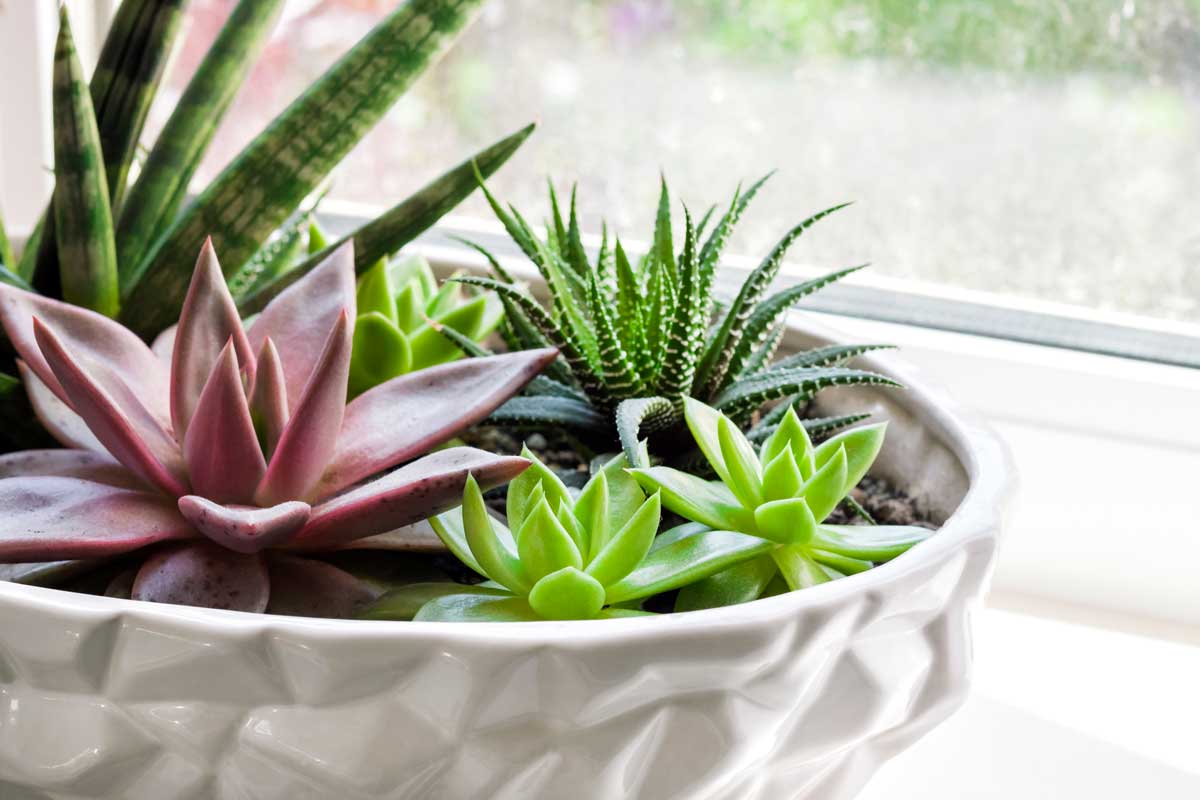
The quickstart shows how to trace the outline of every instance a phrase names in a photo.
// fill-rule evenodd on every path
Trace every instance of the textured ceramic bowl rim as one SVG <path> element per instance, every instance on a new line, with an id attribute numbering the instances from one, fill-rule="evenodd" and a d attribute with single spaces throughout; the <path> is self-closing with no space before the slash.
<path id="1" fill-rule="evenodd" d="M 888 374 L 906 386 L 896 404 L 904 408 L 954 455 L 967 475 L 968 489 L 960 503 L 935 535 L 894 560 L 865 572 L 810 588 L 735 606 L 655 616 L 603 620 L 490 623 L 486 622 L 422 622 L 314 619 L 166 605 L 76 593 L 57 589 L 0 582 L 0 601 L 27 607 L 32 617 L 39 611 L 118 614 L 133 618 L 188 628 L 203 636 L 220 638 L 255 631 L 290 632 L 327 639 L 388 639 L 400 642 L 443 638 L 505 645 L 538 643 L 577 646 L 671 636 L 685 636 L 690 629 L 755 626 L 791 619 L 809 607 L 825 606 L 848 596 L 871 591 L 920 562 L 931 563 L 995 527 L 1014 485 L 1008 452 L 990 429 L 940 390 L 926 384 L 918 370 L 892 354 L 875 354 L 860 358 L 861 366 Z M 838 339 L 818 324 L 789 324 L 790 333 Z"/>

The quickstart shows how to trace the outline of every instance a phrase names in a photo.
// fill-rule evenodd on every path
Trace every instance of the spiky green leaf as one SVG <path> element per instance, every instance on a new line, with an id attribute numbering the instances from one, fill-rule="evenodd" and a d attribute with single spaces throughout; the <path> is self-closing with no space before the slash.
<path id="1" fill-rule="evenodd" d="M 603 433 L 610 423 L 608 418 L 589 404 L 574 398 L 548 395 L 513 397 L 494 410 L 489 418 L 489 422 L 517 428 L 530 427 L 563 426 L 578 432 L 591 433 Z"/>
<path id="2" fill-rule="evenodd" d="M 626 458 L 631 465 L 650 466 L 642 463 L 639 441 L 643 432 L 649 434 L 666 428 L 678 421 L 680 412 L 675 403 L 666 397 L 656 396 L 623 400 L 617 407 L 615 414 L 615 423 L 619 439 Z"/>
<path id="3" fill-rule="evenodd" d="M 874 385 L 901 386 L 898 382 L 879 374 L 866 371 L 846 368 L 796 368 L 786 370 L 774 371 L 741 379 L 720 393 L 715 399 L 716 407 L 732 416 L 749 413 L 764 403 L 792 395 L 798 395 L 801 401 L 809 400 L 822 389 L 834 386 L 859 385 Z"/>

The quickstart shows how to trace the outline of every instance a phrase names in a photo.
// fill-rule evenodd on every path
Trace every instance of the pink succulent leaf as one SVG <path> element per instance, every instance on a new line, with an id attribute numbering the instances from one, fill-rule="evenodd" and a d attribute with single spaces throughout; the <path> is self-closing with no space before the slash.
<path id="1" fill-rule="evenodd" d="M 427 452 L 485 417 L 524 386 L 558 355 L 552 348 L 461 360 L 396 377 L 364 393 L 347 406 L 337 451 L 317 490 L 317 496 L 328 496 L 363 479 Z"/>
<path id="2" fill-rule="evenodd" d="M 348 240 L 310 273 L 285 290 L 268 304 L 250 327 L 249 340 L 256 353 L 269 336 L 278 349 L 284 369 L 289 407 L 294 412 L 317 362 L 322 345 L 342 312 L 354 319 L 356 306 L 356 284 L 352 241 Z"/>
<path id="3" fill-rule="evenodd" d="M 359 549 L 380 551 L 442 553 L 448 552 L 447 548 L 427 520 L 420 521 L 383 533 L 345 543 L 340 549 L 353 550 Z"/>
<path id="4" fill-rule="evenodd" d="M 132 598 L 138 600 L 260 613 L 266 609 L 270 593 L 270 585 L 265 561 L 262 555 L 237 553 L 208 541 L 199 541 L 159 552 L 147 559 L 136 576 L 131 593 Z"/>
<path id="5" fill-rule="evenodd" d="M 183 442 L 183 448 L 193 492 L 218 503 L 248 503 L 266 471 L 266 462 L 261 450 L 239 372 L 233 339 L 222 350 L 202 391 Z"/>
<path id="6" fill-rule="evenodd" d="M 117 555 L 166 540 L 195 538 L 197 532 L 180 514 L 174 501 L 155 492 L 137 491 L 72 477 L 35 476 L 0 479 L 0 562 L 51 561 Z"/>
<path id="7" fill-rule="evenodd" d="M 482 488 L 489 488 L 510 480 L 530 466 L 528 461 L 518 457 L 500 456 L 470 447 L 456 447 L 436 452 L 316 506 L 309 522 L 294 539 L 291 546 L 301 549 L 318 549 L 341 546 L 353 540 L 388 532 L 434 515 L 459 504 L 468 473 L 474 476 Z"/>
<path id="8" fill-rule="evenodd" d="M 120 488 L 148 491 L 153 489 L 106 453 L 74 449 L 45 449 L 21 451 L 0 455 L 0 480 L 5 479 L 39 476 L 50 476 L 76 478 Z"/>
<path id="9" fill-rule="evenodd" d="M 172 360 L 178 324 L 169 327 L 162 331 L 155 339 L 151 345 L 152 352 L 166 365 L 168 369 Z"/>
<path id="10" fill-rule="evenodd" d="M 204 497 L 189 495 L 178 500 L 179 511 L 202 534 L 216 543 L 240 553 L 253 553 L 285 543 L 299 531 L 310 517 L 311 508 L 307 503 L 291 501 L 267 508 L 219 505 Z"/>
<path id="11" fill-rule="evenodd" d="M 71 404 L 36 341 L 33 324 L 34 315 L 54 331 L 65 347 L 82 361 L 109 365 L 108 376 L 117 377 L 144 400 L 151 415 L 163 421 L 169 420 L 167 401 L 168 372 L 164 365 L 140 338 L 116 322 L 92 311 L 0 284 L 0 322 L 18 354 L 48 387 L 64 402 Z"/>
<path id="12" fill-rule="evenodd" d="M 255 368 L 255 359 L 235 304 L 227 286 L 210 239 L 206 239 L 199 256 L 182 310 L 175 337 L 171 365 L 170 409 L 175 438 L 182 442 L 203 390 L 218 359 L 228 342 L 232 341 L 238 367 L 245 373 L 247 385 L 252 385 Z"/>
<path id="13" fill-rule="evenodd" d="M 58 441 L 67 447 L 108 453 L 81 417 L 53 393 L 50 389 L 26 364 L 23 359 L 17 359 L 17 365 L 19 373 L 34 412 L 44 428 Z"/>
<path id="14" fill-rule="evenodd" d="M 280 437 L 265 475 L 254 496 L 258 505 L 267 506 L 293 499 L 307 499 L 334 455 L 346 407 L 345 401 L 352 343 L 352 326 L 347 313 L 342 311 L 312 372 L 311 378 Z"/>
<path id="15" fill-rule="evenodd" d="M 269 336 L 264 342 L 258 356 L 256 378 L 251 397 L 251 407 L 252 415 L 261 429 L 266 456 L 270 459 L 289 419 L 288 403 L 286 392 L 286 381 L 279 354 Z"/>
<path id="16" fill-rule="evenodd" d="M 33 324 L 38 345 L 77 414 L 82 418 L 105 449 L 128 468 L 165 492 L 177 497 L 187 493 L 181 454 L 173 440 L 120 379 L 110 379 L 102 382 L 93 378 L 93 373 L 105 371 L 105 366 L 93 364 L 87 369 L 67 352 L 62 341 L 36 318 Z"/>
<path id="17" fill-rule="evenodd" d="M 351 619 L 365 606 L 376 599 L 380 593 L 349 573 L 325 562 L 292 556 L 274 554 L 269 557 L 269 570 L 271 590 L 267 613 L 296 616 Z"/>

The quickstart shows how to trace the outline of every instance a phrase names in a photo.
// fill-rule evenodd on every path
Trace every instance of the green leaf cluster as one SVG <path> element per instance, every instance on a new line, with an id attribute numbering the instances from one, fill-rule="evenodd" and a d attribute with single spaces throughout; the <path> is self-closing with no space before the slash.
<path id="1" fill-rule="evenodd" d="M 701 531 L 681 541 L 664 543 L 658 533 L 662 504 L 657 491 L 647 497 L 627 471 L 623 455 L 599 469 L 576 496 L 555 474 L 527 450 L 523 453 L 532 466 L 508 486 L 506 526 L 491 516 L 476 482 L 468 480 L 461 508 L 436 516 L 432 525 L 445 544 L 463 563 L 489 580 L 476 586 L 456 584 L 418 584 L 401 587 L 383 596 L 365 614 L 372 618 L 411 618 L 436 621 L 497 621 L 591 619 L 646 614 L 639 608 L 643 599 L 695 582 L 766 550 L 770 546 L 755 537 L 728 531 Z"/>
<path id="2" fill-rule="evenodd" d="M 885 423 L 850 428 L 815 446 L 794 410 L 789 408 L 774 431 L 757 448 L 728 416 L 696 400 L 686 400 L 686 421 L 694 439 L 720 480 L 709 481 L 663 465 L 630 470 L 637 481 L 648 491 L 660 493 L 664 507 L 702 526 L 696 530 L 720 529 L 740 532 L 769 544 L 769 551 L 688 586 L 677 597 L 675 610 L 689 610 L 744 602 L 784 591 L 801 589 L 867 570 L 900 554 L 932 534 L 928 529 L 911 526 L 852 526 L 825 524 L 826 519 L 865 475 L 884 443 Z"/>
<path id="3" fill-rule="evenodd" d="M 382 258 L 359 279 L 357 294 L 358 316 L 356 320 L 349 381 L 350 396 L 355 396 L 377 385 L 400 375 L 450 361 L 463 356 L 463 350 L 440 331 L 449 329 L 474 342 L 480 342 L 494 331 L 503 317 L 503 308 L 494 293 L 465 290 L 460 284 L 445 282 L 440 288 L 427 261 L 418 255 L 391 261 Z"/>
<path id="4" fill-rule="evenodd" d="M 717 303 L 715 289 L 717 267 L 728 238 L 765 179 L 736 194 L 722 215 L 710 210 L 696 222 L 685 206 L 682 241 L 676 246 L 669 191 L 663 180 L 650 249 L 641 259 L 630 258 L 619 238 L 604 235 L 594 260 L 582 243 L 574 191 L 565 217 L 552 187 L 550 191 L 551 216 L 541 237 L 515 207 L 505 207 L 484 187 L 489 204 L 512 238 L 545 279 L 550 300 L 545 308 L 487 251 L 493 277 L 466 277 L 459 279 L 497 292 L 507 312 L 502 331 L 511 349 L 556 346 L 562 360 L 547 377 L 556 385 L 531 388 L 537 398 L 520 398 L 518 419 L 502 407 L 499 419 L 529 426 L 567 426 L 604 447 L 618 441 L 632 464 L 637 457 L 638 443 L 645 435 L 673 445 L 680 437 L 686 398 L 710 402 L 740 425 L 748 425 L 767 403 L 775 401 L 784 408 L 806 403 L 822 388 L 841 385 L 895 383 L 882 375 L 845 366 L 848 360 L 877 346 L 816 350 L 772 363 L 788 311 L 801 299 L 859 269 L 845 269 L 771 292 L 790 245 L 815 223 L 845 206 L 820 211 L 793 227 L 747 277 L 730 303 Z M 853 423 L 857 418 L 825 421 L 825 431 Z M 768 426 L 754 435 L 767 435 Z"/>

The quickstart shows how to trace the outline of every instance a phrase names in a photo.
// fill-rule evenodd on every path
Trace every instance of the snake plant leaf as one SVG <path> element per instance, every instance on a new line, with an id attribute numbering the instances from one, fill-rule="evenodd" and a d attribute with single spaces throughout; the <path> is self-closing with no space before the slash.
<path id="1" fill-rule="evenodd" d="M 760 538 L 725 530 L 714 530 L 696 534 L 649 553 L 640 565 L 626 577 L 606 589 L 607 603 L 614 604 L 637 600 L 678 588 L 702 579 L 740 562 L 769 552 L 774 545 Z"/>
<path id="2" fill-rule="evenodd" d="M 17 273 L 0 263 L 0 281 L 11 286 L 27 291 L 34 292 L 35 288 Z"/>
<path id="3" fill-rule="evenodd" d="M 778 569 L 773 559 L 767 554 L 742 562 L 682 588 L 678 593 L 674 607 L 675 612 L 698 610 L 739 604 L 760 599 L 773 578 L 778 575 Z"/>
<path id="4" fill-rule="evenodd" d="M 190 265 L 183 256 L 210 232 L 227 265 L 227 274 L 234 274 L 393 104 L 468 19 L 482 0 L 423 0 L 402 5 L 380 23 L 283 112 L 183 212 L 130 277 L 130 307 L 139 309 L 134 323 L 141 335 L 151 335 L 166 326 L 182 302 Z M 371 264 L 377 256 L 364 251 L 364 264 Z"/>
<path id="5" fill-rule="evenodd" d="M 754 530 L 752 514 L 746 512 L 732 493 L 721 482 L 710 482 L 673 468 L 659 466 L 633 469 L 629 471 L 646 492 L 662 492 L 662 504 L 674 513 L 714 529 Z"/>
<path id="6" fill-rule="evenodd" d="M 117 251 L 122 270 L 122 291 L 128 294 L 141 265 L 157 237 L 169 228 L 184 203 L 189 185 L 220 123 L 249 72 L 271 29 L 282 4 L 281 0 L 241 0 L 233 10 L 181 95 L 161 132 L 155 141 L 121 211 L 117 227 Z"/>
<path id="7" fill-rule="evenodd" d="M 0 214 L 0 264 L 14 276 L 25 283 L 25 279 L 15 272 L 18 266 L 2 214 Z"/>
<path id="8" fill-rule="evenodd" d="M 99 54 L 90 84 L 90 91 L 105 169 L 110 206 L 115 213 L 121 208 L 126 179 L 152 101 L 159 85 L 167 59 L 181 26 L 185 0 L 127 0 L 118 6 Z M 53 199 L 26 246 L 18 271 L 28 280 L 36 278 L 39 285 L 57 291 L 58 267 L 56 224 Z"/>
<path id="9" fill-rule="evenodd" d="M 788 231 L 743 283 L 736 297 L 726 312 L 717 332 L 712 338 L 701 361 L 700 382 L 706 389 L 706 393 L 712 393 L 725 384 L 724 377 L 733 365 L 739 369 L 761 339 L 744 348 L 741 363 L 734 364 L 734 356 L 739 353 L 746 325 L 778 274 L 784 257 L 791 246 L 802 234 L 822 219 L 850 204 L 844 203 L 814 214 L 801 222 Z M 773 318 L 758 334 L 764 335 L 776 324 Z M 833 282 L 834 277 L 826 276 L 826 282 Z"/>
<path id="10" fill-rule="evenodd" d="M 666 428 L 679 417 L 675 404 L 668 398 L 656 396 L 624 400 L 618 405 L 615 416 L 617 433 L 628 463 L 644 466 L 650 466 L 642 457 L 640 445 L 642 431 L 649 433 Z"/>
<path id="11" fill-rule="evenodd" d="M 904 553 L 914 545 L 934 535 L 935 531 L 915 526 L 819 525 L 814 535 L 813 544 L 823 550 L 840 555 L 875 562 L 887 561 Z"/>
<path id="12" fill-rule="evenodd" d="M 298 214 L 282 226 L 276 236 L 259 250 L 228 283 L 234 297 L 251 294 L 274 283 L 294 268 L 298 259 L 305 251 L 304 231 L 309 224 L 309 215 Z"/>
<path id="13" fill-rule="evenodd" d="M 495 410 L 488 419 L 490 423 L 516 427 L 542 427 L 548 425 L 560 425 L 578 432 L 600 432 L 606 430 L 608 423 L 607 418 L 588 404 L 572 397 L 540 395 L 512 398 Z"/>
<path id="14" fill-rule="evenodd" d="M 105 173 L 104 158 L 91 97 L 76 51 L 65 6 L 61 9 L 59 34 L 55 52 L 53 85 L 54 137 L 56 188 L 53 199 L 58 258 L 63 297 L 69 302 L 112 317 L 116 316 L 119 306 L 117 267 L 109 193 Z"/>

